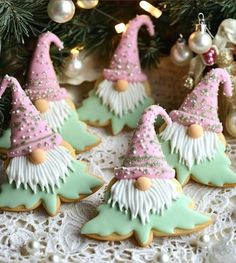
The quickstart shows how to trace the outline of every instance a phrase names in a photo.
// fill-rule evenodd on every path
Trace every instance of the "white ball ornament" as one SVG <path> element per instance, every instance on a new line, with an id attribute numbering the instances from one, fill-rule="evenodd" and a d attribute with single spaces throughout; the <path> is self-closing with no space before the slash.
<path id="1" fill-rule="evenodd" d="M 226 116 L 225 125 L 227 131 L 231 136 L 236 137 L 236 111 L 232 111 L 234 112 L 229 113 L 227 117 Z"/>
<path id="2" fill-rule="evenodd" d="M 80 56 L 79 55 L 79 51 L 75 50 L 72 50 L 70 56 L 67 58 L 65 60 L 63 64 L 63 69 L 62 69 L 64 74 L 68 77 L 75 77 L 82 73 L 81 72 L 83 67 L 83 62 Z"/>
<path id="3" fill-rule="evenodd" d="M 181 34 L 179 38 L 176 42 L 175 45 L 173 45 L 170 52 L 170 56 L 171 60 L 175 65 L 179 66 L 183 66 L 187 65 L 190 61 L 193 55 L 186 42 L 182 35 Z"/>
<path id="4" fill-rule="evenodd" d="M 77 3 L 78 6 L 84 9 L 91 9 L 97 6 L 97 5 L 99 1 L 100 0 L 78 0 Z"/>
<path id="5" fill-rule="evenodd" d="M 196 25 L 196 30 L 190 36 L 188 40 L 189 48 L 194 52 L 198 54 L 202 54 L 205 53 L 211 48 L 212 44 L 212 39 L 210 35 L 208 34 L 207 30 L 208 30 L 206 25 L 205 23 L 204 16 L 201 12 L 198 16 L 199 20 L 199 24 Z"/>
<path id="6" fill-rule="evenodd" d="M 69 21 L 73 18 L 75 11 L 75 6 L 72 0 L 50 0 L 47 8 L 48 16 L 55 22 L 60 23 L 64 23 Z"/>

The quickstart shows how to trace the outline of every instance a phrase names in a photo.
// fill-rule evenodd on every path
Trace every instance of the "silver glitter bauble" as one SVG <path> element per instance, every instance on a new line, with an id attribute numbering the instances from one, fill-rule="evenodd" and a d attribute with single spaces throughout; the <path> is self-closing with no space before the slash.
<path id="1" fill-rule="evenodd" d="M 39 252 L 40 250 L 40 243 L 36 240 L 31 240 L 27 242 L 25 248 L 28 254 L 34 255 L 35 254 Z"/>
<path id="2" fill-rule="evenodd" d="M 75 11 L 75 6 L 72 0 L 50 0 L 47 8 L 48 14 L 49 17 L 54 21 L 58 23 L 64 23 L 69 21 L 73 18 Z"/>
<path id="3" fill-rule="evenodd" d="M 174 64 L 179 66 L 183 66 L 187 65 L 190 61 L 193 55 L 191 51 L 186 43 L 186 41 L 182 38 L 184 37 L 180 37 L 175 44 L 176 45 L 173 45 L 170 52 L 170 56 L 171 60 Z"/>
<path id="4" fill-rule="evenodd" d="M 202 54 L 206 52 L 211 48 L 212 44 L 212 39 L 210 35 L 206 32 L 206 25 L 204 24 L 200 24 L 198 25 L 197 26 L 196 31 L 191 34 L 188 40 L 189 48 L 194 52 L 198 54 Z"/>
<path id="5" fill-rule="evenodd" d="M 236 111 L 232 111 L 234 112 L 229 113 L 227 117 L 226 116 L 225 125 L 227 131 L 231 136 L 236 137 Z"/>
<path id="6" fill-rule="evenodd" d="M 78 0 L 77 3 L 78 6 L 84 9 L 91 9 L 97 6 L 97 5 L 99 1 L 100 0 Z"/>

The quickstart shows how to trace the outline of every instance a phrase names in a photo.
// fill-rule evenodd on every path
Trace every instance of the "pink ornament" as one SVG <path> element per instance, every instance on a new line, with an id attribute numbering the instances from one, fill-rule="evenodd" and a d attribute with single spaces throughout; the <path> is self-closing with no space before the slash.
<path id="1" fill-rule="evenodd" d="M 210 66 L 215 64 L 216 62 L 218 51 L 216 46 L 212 46 L 207 52 L 201 55 L 202 60 L 204 64 Z"/>
<path id="2" fill-rule="evenodd" d="M 49 150 L 60 144 L 62 140 L 61 136 L 57 134 L 54 134 L 45 121 L 41 120 L 39 112 L 36 109 L 21 87 L 18 81 L 14 78 L 6 75 L 2 81 L 0 88 L 0 98 L 4 92 L 7 87 L 11 89 L 12 102 L 11 123 L 11 147 L 7 154 L 11 157 L 27 155 L 35 149 L 39 148 L 45 150 Z"/>
<path id="3" fill-rule="evenodd" d="M 159 178 L 174 178 L 175 174 L 174 170 L 168 165 L 164 156 L 157 138 L 154 126 L 155 121 L 158 116 L 161 115 L 167 124 L 171 124 L 171 120 L 165 110 L 159 106 L 155 105 L 152 105 L 145 110 L 141 117 L 139 121 L 138 126 L 135 131 L 132 138 L 122 167 L 115 168 L 115 177 L 118 179 L 135 179 L 140 177 Z"/>

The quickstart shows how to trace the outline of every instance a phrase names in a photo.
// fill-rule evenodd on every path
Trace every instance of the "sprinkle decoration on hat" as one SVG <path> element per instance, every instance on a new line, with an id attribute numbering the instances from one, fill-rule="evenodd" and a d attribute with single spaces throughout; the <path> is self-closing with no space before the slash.
<path id="1" fill-rule="evenodd" d="M 30 64 L 27 78 L 27 82 L 25 91 L 32 101 L 40 99 L 46 99 L 50 101 L 60 100 L 68 97 L 68 93 L 65 89 L 60 87 L 58 82 L 54 68 L 50 56 L 50 44 L 53 43 L 60 49 L 63 49 L 63 44 L 59 38 L 54 34 L 50 32 L 45 33 L 41 34 L 38 40 L 37 45 L 35 50 Z"/>
<path id="2" fill-rule="evenodd" d="M 104 77 L 109 80 L 114 81 L 120 80 L 120 79 L 129 81 L 130 82 L 142 82 L 147 79 L 146 75 L 142 73 L 140 62 L 137 42 L 138 32 L 142 25 L 146 26 L 149 33 L 152 37 L 154 34 L 154 26 L 151 20 L 148 16 L 144 15 L 138 15 L 130 21 L 126 30 L 123 34 L 120 42 L 117 48 L 111 61 L 110 69 L 104 69 Z"/>
<path id="3" fill-rule="evenodd" d="M 39 112 L 36 109 L 21 87 L 18 81 L 13 77 L 6 75 L 2 81 L 0 88 L 0 98 L 4 92 L 7 87 L 11 89 L 12 102 L 11 123 L 10 122 L 11 130 L 11 147 L 7 154 L 10 157 L 21 156 L 26 155 L 30 153 L 35 149 L 39 148 L 45 150 L 49 150 L 60 144 L 62 140 L 59 134 L 53 134 L 53 133 L 45 121 L 41 120 Z"/>
<path id="4" fill-rule="evenodd" d="M 178 110 L 172 111 L 169 115 L 173 121 L 185 126 L 189 126 L 193 124 L 199 124 L 207 131 L 222 133 L 223 127 L 218 117 L 218 92 L 220 83 L 224 84 L 223 85 L 224 91 L 224 95 L 228 97 L 232 97 L 232 85 L 230 77 L 226 70 L 219 68 L 215 68 L 208 72 L 202 80 L 186 98 L 183 103 Z"/>
<path id="5" fill-rule="evenodd" d="M 152 105 L 145 110 L 139 121 L 138 126 L 135 131 L 132 138 L 122 167 L 115 168 L 115 177 L 118 179 L 134 179 L 145 176 L 151 178 L 167 178 L 169 179 L 174 178 L 175 174 L 174 170 L 168 165 L 162 152 L 161 147 L 157 138 L 154 126 L 155 121 L 159 114 L 161 115 L 168 125 L 171 124 L 171 120 L 165 110 L 161 107 L 156 105 Z"/>

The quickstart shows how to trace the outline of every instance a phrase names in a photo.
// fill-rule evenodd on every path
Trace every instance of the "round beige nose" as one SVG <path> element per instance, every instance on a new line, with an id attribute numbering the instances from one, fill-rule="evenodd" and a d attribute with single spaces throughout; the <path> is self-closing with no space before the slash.
<path id="1" fill-rule="evenodd" d="M 115 90 L 119 91 L 117 92 L 122 92 L 127 90 L 128 88 L 129 83 L 128 82 L 127 80 L 120 80 L 116 81 L 116 82 L 114 86 Z"/>
<path id="2" fill-rule="evenodd" d="M 151 186 L 151 179 L 147 177 L 140 177 L 136 180 L 135 185 L 135 187 L 140 190 L 143 191 L 144 191 L 148 190 Z"/>
<path id="3" fill-rule="evenodd" d="M 28 157 L 31 163 L 32 162 L 34 164 L 39 164 L 43 163 L 46 159 L 46 152 L 42 149 L 36 148 L 38 149 L 35 149 L 30 153 Z"/>
<path id="4" fill-rule="evenodd" d="M 202 126 L 201 126 L 197 124 L 193 124 L 189 126 L 187 130 L 188 136 L 190 136 L 190 137 L 195 139 L 201 137 L 203 134 L 203 130 Z"/>
<path id="5" fill-rule="evenodd" d="M 40 113 L 44 113 L 44 112 L 48 111 L 49 107 L 49 104 L 47 100 L 43 99 L 39 99 L 35 101 L 34 100 L 34 105 Z"/>

